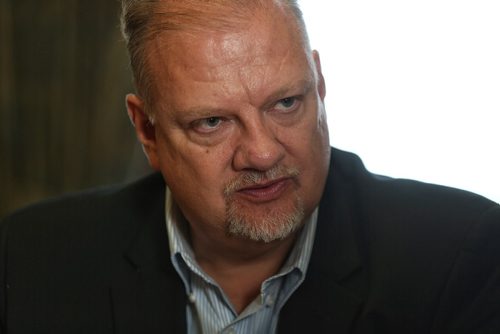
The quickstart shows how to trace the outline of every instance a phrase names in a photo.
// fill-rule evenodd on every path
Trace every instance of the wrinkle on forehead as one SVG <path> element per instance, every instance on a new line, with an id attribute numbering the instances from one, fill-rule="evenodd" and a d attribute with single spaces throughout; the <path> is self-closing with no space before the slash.
<path id="1" fill-rule="evenodd" d="M 248 64 L 255 66 L 261 66 L 269 64 L 270 60 L 280 59 L 284 62 L 291 50 L 306 52 L 305 48 L 296 39 L 283 29 L 280 35 L 270 29 L 255 29 L 230 32 L 226 33 L 216 32 L 208 32 L 197 34 L 180 33 L 160 38 L 156 41 L 156 53 L 159 57 L 164 58 L 164 65 L 168 65 L 169 54 L 173 54 L 172 60 L 178 60 L 174 66 L 182 65 L 188 61 L 195 66 L 199 65 L 208 68 L 217 68 L 221 66 Z"/>
<path id="2" fill-rule="evenodd" d="M 245 91 L 248 100 L 254 100 L 268 87 L 276 84 L 280 77 L 287 77 L 290 65 L 301 66 L 303 71 L 307 71 L 310 80 L 310 76 L 314 76 L 306 47 L 299 36 L 296 36 L 287 23 L 271 20 L 267 17 L 258 18 L 254 16 L 254 23 L 249 26 L 245 23 L 233 31 L 178 31 L 161 34 L 154 42 L 152 62 L 155 66 L 161 95 L 165 94 L 188 93 L 189 88 L 184 85 L 177 85 L 176 80 L 182 76 L 190 78 L 195 83 L 218 83 L 218 91 L 213 94 L 219 95 L 240 95 Z"/>

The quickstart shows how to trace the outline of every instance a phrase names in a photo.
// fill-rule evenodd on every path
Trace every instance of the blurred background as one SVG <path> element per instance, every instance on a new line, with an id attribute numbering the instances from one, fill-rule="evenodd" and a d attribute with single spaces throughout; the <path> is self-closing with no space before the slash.
<path id="1" fill-rule="evenodd" d="M 126 50 L 119 31 L 119 1 L 85 0 L 0 0 L 0 217 L 16 208 L 39 199 L 96 185 L 120 182 L 144 173 L 144 160 L 140 149 L 135 143 L 135 136 L 127 116 L 124 101 L 125 93 L 132 91 L 131 76 L 129 71 Z"/>
<path id="2" fill-rule="evenodd" d="M 327 105 L 332 145 L 358 153 L 373 172 L 399 177 L 413 178 L 468 189 L 500 201 L 500 132 L 499 128 L 500 96 L 500 3 L 489 0 L 424 0 L 417 2 L 389 0 L 328 1 L 306 0 L 302 4 L 314 48 L 319 49 L 327 84 Z M 124 95 L 133 90 L 125 47 L 119 32 L 119 0 L 0 0 L 0 217 L 21 206 L 40 199 L 93 186 L 131 180 L 149 171 L 125 111 Z"/>

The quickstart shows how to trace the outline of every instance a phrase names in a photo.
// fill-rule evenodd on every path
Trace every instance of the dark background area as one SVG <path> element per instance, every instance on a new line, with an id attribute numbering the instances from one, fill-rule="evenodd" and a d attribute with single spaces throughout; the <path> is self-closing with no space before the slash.
<path id="1" fill-rule="evenodd" d="M 40 199 L 97 185 L 121 182 L 135 178 L 146 171 L 145 160 L 127 116 L 124 101 L 125 94 L 133 90 L 125 45 L 119 32 L 119 12 L 120 2 L 116 0 L 0 0 L 0 217 L 19 207 Z"/>

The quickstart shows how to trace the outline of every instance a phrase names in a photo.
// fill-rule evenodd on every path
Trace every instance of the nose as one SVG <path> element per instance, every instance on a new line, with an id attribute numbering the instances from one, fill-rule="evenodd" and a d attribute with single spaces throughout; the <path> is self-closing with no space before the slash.
<path id="1" fill-rule="evenodd" d="M 237 146 L 233 158 L 233 168 L 238 171 L 248 169 L 262 171 L 266 171 L 278 164 L 285 156 L 285 148 L 276 136 L 275 131 L 272 126 L 267 125 L 265 119 L 261 116 L 251 120 L 247 120 L 242 128 Z"/>

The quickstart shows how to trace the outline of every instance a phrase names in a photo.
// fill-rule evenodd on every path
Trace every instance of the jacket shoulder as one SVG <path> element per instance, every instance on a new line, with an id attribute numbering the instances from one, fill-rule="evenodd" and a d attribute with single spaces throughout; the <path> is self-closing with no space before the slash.
<path id="1" fill-rule="evenodd" d="M 7 323 L 24 332 L 32 332 L 34 328 L 43 331 L 53 326 L 55 319 L 68 328 L 96 328 L 109 326 L 112 319 L 110 303 L 111 287 L 135 273 L 136 268 L 127 255 L 130 249 L 145 232 L 156 236 L 147 245 L 153 249 L 149 254 L 163 248 L 166 235 L 157 232 L 162 226 L 162 221 L 165 186 L 161 175 L 155 174 L 129 184 L 93 189 L 47 200 L 24 208 L 5 218 L 0 228 L 0 328 Z M 26 314 L 30 314 L 29 320 L 25 321 Z M 83 312 L 84 318 L 78 316 Z"/>
<path id="2" fill-rule="evenodd" d="M 22 208 L 9 215 L 2 220 L 2 225 L 6 225 L 12 227 L 19 225 L 44 224 L 55 223 L 61 221 L 68 221 L 77 222 L 81 220 L 88 222 L 103 216 L 112 215 L 128 214 L 136 210 L 142 211 L 156 201 L 164 191 L 164 183 L 160 174 L 154 173 L 131 183 L 99 187 L 71 193 L 41 201 Z"/>
<path id="3" fill-rule="evenodd" d="M 326 193 L 329 197 L 321 203 L 325 206 L 330 204 L 334 209 L 327 209 L 332 227 L 334 222 L 350 221 L 349 228 L 354 231 L 358 251 L 364 272 L 369 273 L 370 287 L 366 312 L 377 312 L 401 321 L 401 329 L 411 325 L 412 319 L 418 319 L 419 325 L 428 329 L 432 322 L 436 333 L 447 333 L 449 329 L 465 328 L 464 333 L 474 333 L 477 325 L 496 329 L 500 328 L 500 260 L 500 205 L 479 195 L 466 191 L 418 181 L 380 176 L 369 172 L 358 157 L 350 153 L 333 150 L 330 174 Z M 452 332 L 463 333 L 457 330 Z"/>
<path id="4" fill-rule="evenodd" d="M 468 213 L 472 215 L 480 215 L 485 211 L 498 206 L 498 204 L 480 195 L 467 191 L 446 186 L 433 184 L 414 180 L 395 178 L 375 174 L 368 171 L 359 157 L 351 153 L 333 149 L 332 153 L 333 175 L 333 182 L 339 187 L 347 189 L 352 196 L 356 196 L 357 204 L 362 205 L 371 211 L 378 211 L 394 214 L 398 213 L 405 214 L 428 213 L 434 216 L 449 216 L 460 215 Z"/>
<path id="5" fill-rule="evenodd" d="M 0 227 L 0 252 L 8 253 L 9 257 L 29 258 L 25 254 L 32 254 L 34 258 L 56 259 L 65 257 L 64 251 L 74 254 L 83 254 L 99 256 L 99 253 L 112 255 L 128 246 L 143 226 L 158 221 L 158 217 L 162 216 L 165 188 L 161 175 L 155 174 L 129 184 L 98 188 L 70 194 L 40 202 L 19 210 L 3 220 Z"/>

